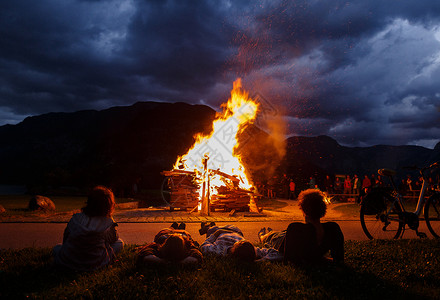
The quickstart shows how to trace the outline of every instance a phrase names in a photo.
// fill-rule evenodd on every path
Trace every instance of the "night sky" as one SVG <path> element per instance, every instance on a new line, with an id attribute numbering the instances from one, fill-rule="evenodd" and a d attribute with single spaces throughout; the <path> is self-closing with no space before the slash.
<path id="1" fill-rule="evenodd" d="M 419 145 L 432 148 L 440 141 L 440 1 L 435 0 L 284 1 L 229 1 L 45 0 L 1 0 L 0 8 L 0 125 L 20 123 L 25 117 L 51 112 L 69 112 L 87 109 L 102 109 L 133 104 L 139 101 L 182 102 L 208 105 L 218 110 L 221 103 L 228 99 L 233 83 L 239 76 L 250 95 L 258 95 L 271 109 L 270 118 L 282 118 L 287 125 L 287 134 L 308 136 L 327 135 L 348 146 L 395 145 Z"/>

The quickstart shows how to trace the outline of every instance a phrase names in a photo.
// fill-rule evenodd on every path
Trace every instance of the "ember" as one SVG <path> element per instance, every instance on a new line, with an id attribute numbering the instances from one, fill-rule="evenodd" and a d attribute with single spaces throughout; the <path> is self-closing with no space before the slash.
<path id="1" fill-rule="evenodd" d="M 226 104 L 222 105 L 223 111 L 217 115 L 213 123 L 213 131 L 208 135 L 197 134 L 195 143 L 187 153 L 178 157 L 173 170 L 161 173 L 169 178 L 169 186 L 171 190 L 171 197 L 170 202 L 171 206 L 185 209 L 192 208 L 200 210 L 204 213 L 209 213 L 209 210 L 219 209 L 230 210 L 249 210 L 250 206 L 252 210 L 257 210 L 256 203 L 257 195 L 247 173 L 240 156 L 236 153 L 239 146 L 238 137 L 247 125 L 254 122 L 258 109 L 258 103 L 251 99 L 246 92 L 242 90 L 241 79 L 234 81 L 231 97 Z"/>

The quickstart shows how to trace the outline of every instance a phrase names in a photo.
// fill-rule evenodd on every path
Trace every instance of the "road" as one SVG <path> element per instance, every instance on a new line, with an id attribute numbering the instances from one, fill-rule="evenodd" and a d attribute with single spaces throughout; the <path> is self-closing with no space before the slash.
<path id="1" fill-rule="evenodd" d="M 19 249 L 27 247 L 52 247 L 57 244 L 62 242 L 63 233 L 66 223 L 0 223 L 0 249 Z M 164 223 L 120 223 L 118 229 L 121 238 L 128 244 L 141 244 L 152 241 L 156 233 L 163 228 L 170 224 Z M 270 227 L 274 230 L 282 230 L 286 228 L 290 222 L 286 221 L 273 221 L 269 222 L 235 222 L 227 223 L 238 226 L 243 232 L 245 237 L 252 242 L 258 242 L 257 232 L 263 227 Z M 359 221 L 337 221 L 343 232 L 346 240 L 367 240 L 367 239 L 361 228 Z M 199 223 L 187 223 L 187 229 L 196 241 L 200 243 L 204 241 L 204 236 L 200 236 L 198 232 L 200 225 Z M 420 222 L 420 231 L 425 232 L 430 239 L 432 236 L 428 231 L 424 222 Z M 406 230 L 403 238 L 416 238 L 415 233 L 411 230 Z M 218 226 L 227 224 L 219 222 Z"/>

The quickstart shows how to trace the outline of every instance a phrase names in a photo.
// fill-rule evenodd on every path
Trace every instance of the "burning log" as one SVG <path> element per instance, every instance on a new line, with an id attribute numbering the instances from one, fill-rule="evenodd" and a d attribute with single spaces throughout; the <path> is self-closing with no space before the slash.
<path id="1" fill-rule="evenodd" d="M 239 179 L 235 177 L 225 173 L 219 170 L 212 170 L 213 175 L 214 174 L 217 174 L 226 178 L 237 184 L 241 181 Z"/>

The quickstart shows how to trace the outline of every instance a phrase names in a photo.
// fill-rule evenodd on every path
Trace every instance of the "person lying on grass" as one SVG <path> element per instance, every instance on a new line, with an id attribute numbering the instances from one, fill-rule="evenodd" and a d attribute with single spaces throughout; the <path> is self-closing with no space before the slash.
<path id="1" fill-rule="evenodd" d="M 65 229 L 63 237 L 63 243 L 55 246 L 53 250 L 55 265 L 78 271 L 89 271 L 98 269 L 113 262 L 117 253 L 123 248 L 124 243 L 119 237 L 116 229 L 117 223 L 113 220 L 112 216 L 115 206 L 115 202 L 113 192 L 109 189 L 103 186 L 96 186 L 90 193 L 87 200 L 86 206 L 82 208 L 82 212 L 74 214 Z"/>
<path id="2" fill-rule="evenodd" d="M 185 230 L 186 226 L 184 222 L 178 225 L 175 221 L 170 228 L 162 229 L 155 237 L 153 242 L 140 247 L 137 249 L 138 253 L 137 264 L 139 266 L 153 264 L 180 263 L 183 264 L 200 264 L 204 258 L 198 248 L 198 243 L 192 239 L 191 235 Z"/>
<path id="3" fill-rule="evenodd" d="M 253 244 L 245 239 L 241 230 L 237 227 L 233 225 L 227 225 L 223 227 L 218 227 L 213 223 L 207 229 L 205 224 L 202 223 L 200 233 L 206 232 L 207 237 L 200 247 L 201 252 L 205 255 L 208 255 L 212 254 L 222 256 L 229 256 L 238 260 L 239 261 L 249 262 L 265 260 L 276 261 L 281 261 L 283 258 L 278 251 L 272 248 L 264 248 L 254 247 Z"/>
<path id="4" fill-rule="evenodd" d="M 308 189 L 300 193 L 298 197 L 298 206 L 303 212 L 305 223 L 296 222 L 290 223 L 286 231 L 273 231 L 270 229 L 262 228 L 258 234 L 261 242 L 265 245 L 279 250 L 284 256 L 284 261 L 299 264 L 313 264 L 328 261 L 343 262 L 344 258 L 344 236 L 338 224 L 334 222 L 327 222 L 321 223 L 320 219 L 325 216 L 327 207 L 325 201 L 325 195 L 320 191 L 316 189 Z"/>

